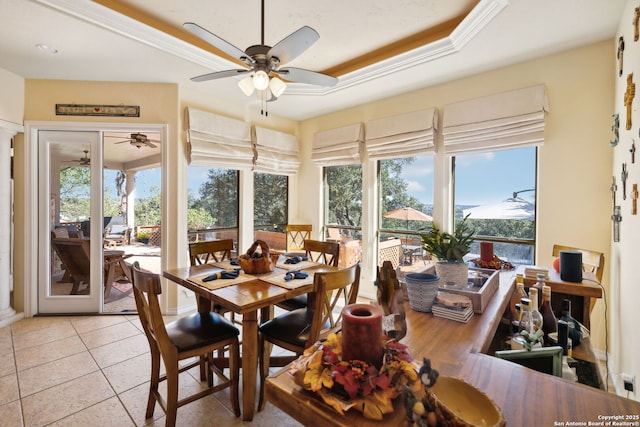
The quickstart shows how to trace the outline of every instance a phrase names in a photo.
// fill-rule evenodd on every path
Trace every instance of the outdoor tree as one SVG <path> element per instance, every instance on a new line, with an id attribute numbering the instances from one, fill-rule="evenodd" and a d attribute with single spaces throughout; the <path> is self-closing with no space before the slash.
<path id="1" fill-rule="evenodd" d="M 287 177 L 282 175 L 277 175 L 265 173 L 254 173 L 254 222 L 256 229 L 267 229 L 271 230 L 275 225 L 282 226 L 287 223 Z"/>
<path id="2" fill-rule="evenodd" d="M 160 186 L 154 185 L 149 188 L 149 197 L 141 198 L 136 201 L 134 217 L 135 217 L 135 224 L 142 225 L 161 225 L 161 197 Z"/>
<path id="3" fill-rule="evenodd" d="M 215 222 L 209 225 L 220 227 L 236 227 L 239 202 L 238 199 L 238 171 L 231 169 L 209 169 L 207 179 L 199 188 L 199 198 L 192 198 L 187 209 L 202 209 L 210 214 L 212 218 L 215 218 Z"/>

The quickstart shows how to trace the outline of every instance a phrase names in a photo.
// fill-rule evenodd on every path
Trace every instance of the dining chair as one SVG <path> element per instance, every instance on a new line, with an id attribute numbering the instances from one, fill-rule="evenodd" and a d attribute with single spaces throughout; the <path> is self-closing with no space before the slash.
<path id="1" fill-rule="evenodd" d="M 339 263 L 340 245 L 338 242 L 332 242 L 313 240 L 308 239 L 304 241 L 303 247 L 305 255 L 311 261 L 337 267 Z M 290 311 L 306 307 L 307 305 L 307 295 L 303 294 L 283 301 L 277 304 L 277 306 L 286 310 Z"/>
<path id="2" fill-rule="evenodd" d="M 268 374 L 270 366 L 283 366 L 292 361 L 318 340 L 326 338 L 329 334 L 339 331 L 341 327 L 342 308 L 346 305 L 355 303 L 358 295 L 360 276 L 360 264 L 348 268 L 329 272 L 317 272 L 314 276 L 313 290 L 309 295 L 307 307 L 288 312 L 265 322 L 259 328 L 259 363 L 260 385 L 259 411 L 264 407 L 264 392 L 265 380 Z M 293 356 L 277 357 L 271 357 L 266 346 L 267 342 L 295 353 Z"/>
<path id="3" fill-rule="evenodd" d="M 177 408 L 223 389 L 230 388 L 231 405 L 236 416 L 240 416 L 238 389 L 239 377 L 239 330 L 223 317 L 213 312 L 197 313 L 184 317 L 165 325 L 160 308 L 158 296 L 163 292 L 159 275 L 141 270 L 137 261 L 132 265 L 134 293 L 138 314 L 150 347 L 151 361 L 151 376 L 149 394 L 145 417 L 149 420 L 153 415 L 157 401 L 166 414 L 165 426 L 174 426 L 176 422 Z M 205 375 L 199 379 L 208 381 L 206 389 L 179 399 L 179 374 L 204 363 Z M 213 356 L 213 351 L 225 348 L 229 348 L 229 377 L 225 376 L 223 370 L 216 365 Z M 166 400 L 159 391 L 159 383 L 166 380 L 167 387 Z M 166 374 L 160 375 L 160 359 L 164 362 Z M 182 366 L 178 365 L 181 360 L 197 358 Z M 219 382 L 214 386 L 214 375 L 218 376 Z"/>
<path id="4" fill-rule="evenodd" d="M 554 244 L 552 251 L 552 256 L 556 257 L 560 257 L 560 251 L 566 250 L 569 251 L 578 251 L 582 253 L 582 257 L 583 271 L 590 272 L 594 274 L 600 283 L 603 275 L 605 258 L 603 253 L 601 252 Z"/>
<path id="5" fill-rule="evenodd" d="M 210 261 L 217 262 L 223 261 L 231 258 L 231 254 L 234 248 L 234 244 L 232 239 L 223 239 L 221 240 L 205 241 L 189 243 L 189 250 L 190 262 L 192 266 L 205 264 Z"/>
<path id="6" fill-rule="evenodd" d="M 311 224 L 287 224 L 285 229 L 286 231 L 286 253 L 300 253 L 304 252 L 304 241 L 311 238 L 312 226 Z"/>

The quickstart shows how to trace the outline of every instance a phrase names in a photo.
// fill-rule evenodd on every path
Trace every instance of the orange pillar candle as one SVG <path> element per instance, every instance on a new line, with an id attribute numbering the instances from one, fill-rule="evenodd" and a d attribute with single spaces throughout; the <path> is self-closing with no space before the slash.
<path id="1" fill-rule="evenodd" d="M 492 261 L 494 256 L 493 247 L 493 243 L 491 242 L 480 242 L 480 257 L 481 261 L 487 262 L 491 262 Z"/>
<path id="2" fill-rule="evenodd" d="M 367 304 L 360 304 L 356 303 L 344 307 L 342 313 L 342 360 L 346 361 L 353 360 L 360 360 L 380 368 L 382 364 L 383 353 L 382 336 L 382 320 L 383 314 L 382 309 L 378 306 Z"/>

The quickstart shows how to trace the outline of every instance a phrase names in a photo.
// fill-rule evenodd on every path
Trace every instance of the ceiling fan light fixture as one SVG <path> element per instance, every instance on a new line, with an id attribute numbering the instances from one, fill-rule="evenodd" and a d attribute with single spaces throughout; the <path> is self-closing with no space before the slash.
<path id="1" fill-rule="evenodd" d="M 275 76 L 270 79 L 269 87 L 272 93 L 275 97 L 279 97 L 283 94 L 286 89 L 287 85 L 282 80 Z"/>
<path id="2" fill-rule="evenodd" d="M 245 95 L 248 96 L 252 95 L 255 89 L 252 76 L 247 76 L 238 82 L 238 85 Z"/>
<path id="3" fill-rule="evenodd" d="M 257 70 L 259 71 L 256 71 L 253 77 L 253 84 L 256 90 L 264 90 L 268 88 L 269 86 L 269 80 L 270 80 L 268 75 L 265 71 L 261 70 Z"/>

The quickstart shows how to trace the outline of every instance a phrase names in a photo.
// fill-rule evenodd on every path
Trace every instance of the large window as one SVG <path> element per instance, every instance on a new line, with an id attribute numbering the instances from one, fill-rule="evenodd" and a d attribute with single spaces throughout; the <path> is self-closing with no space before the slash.
<path id="1" fill-rule="evenodd" d="M 476 229 L 476 241 L 472 247 L 470 257 L 479 257 L 479 240 L 494 242 L 494 254 L 503 260 L 516 264 L 534 264 L 535 236 L 536 166 L 537 150 L 534 146 L 515 149 L 471 154 L 461 154 L 453 157 L 454 198 L 455 220 L 458 221 L 469 214 L 469 224 Z"/>
<path id="2" fill-rule="evenodd" d="M 325 187 L 325 225 L 329 239 L 338 239 L 336 232 L 343 237 L 360 240 L 362 209 L 362 165 L 345 165 L 343 166 L 330 166 L 324 168 Z"/>
<path id="3" fill-rule="evenodd" d="M 278 175 L 266 173 L 260 173 L 256 172 L 254 175 L 254 238 L 267 242 L 271 249 L 286 250 L 286 244 L 285 227 L 288 221 L 287 215 L 288 209 L 288 177 L 284 175 Z"/>
<path id="4" fill-rule="evenodd" d="M 237 241 L 239 210 L 239 170 L 229 169 L 197 167 L 190 166 L 188 170 L 188 187 L 189 195 L 187 216 L 189 241 L 223 239 L 231 238 Z"/>

